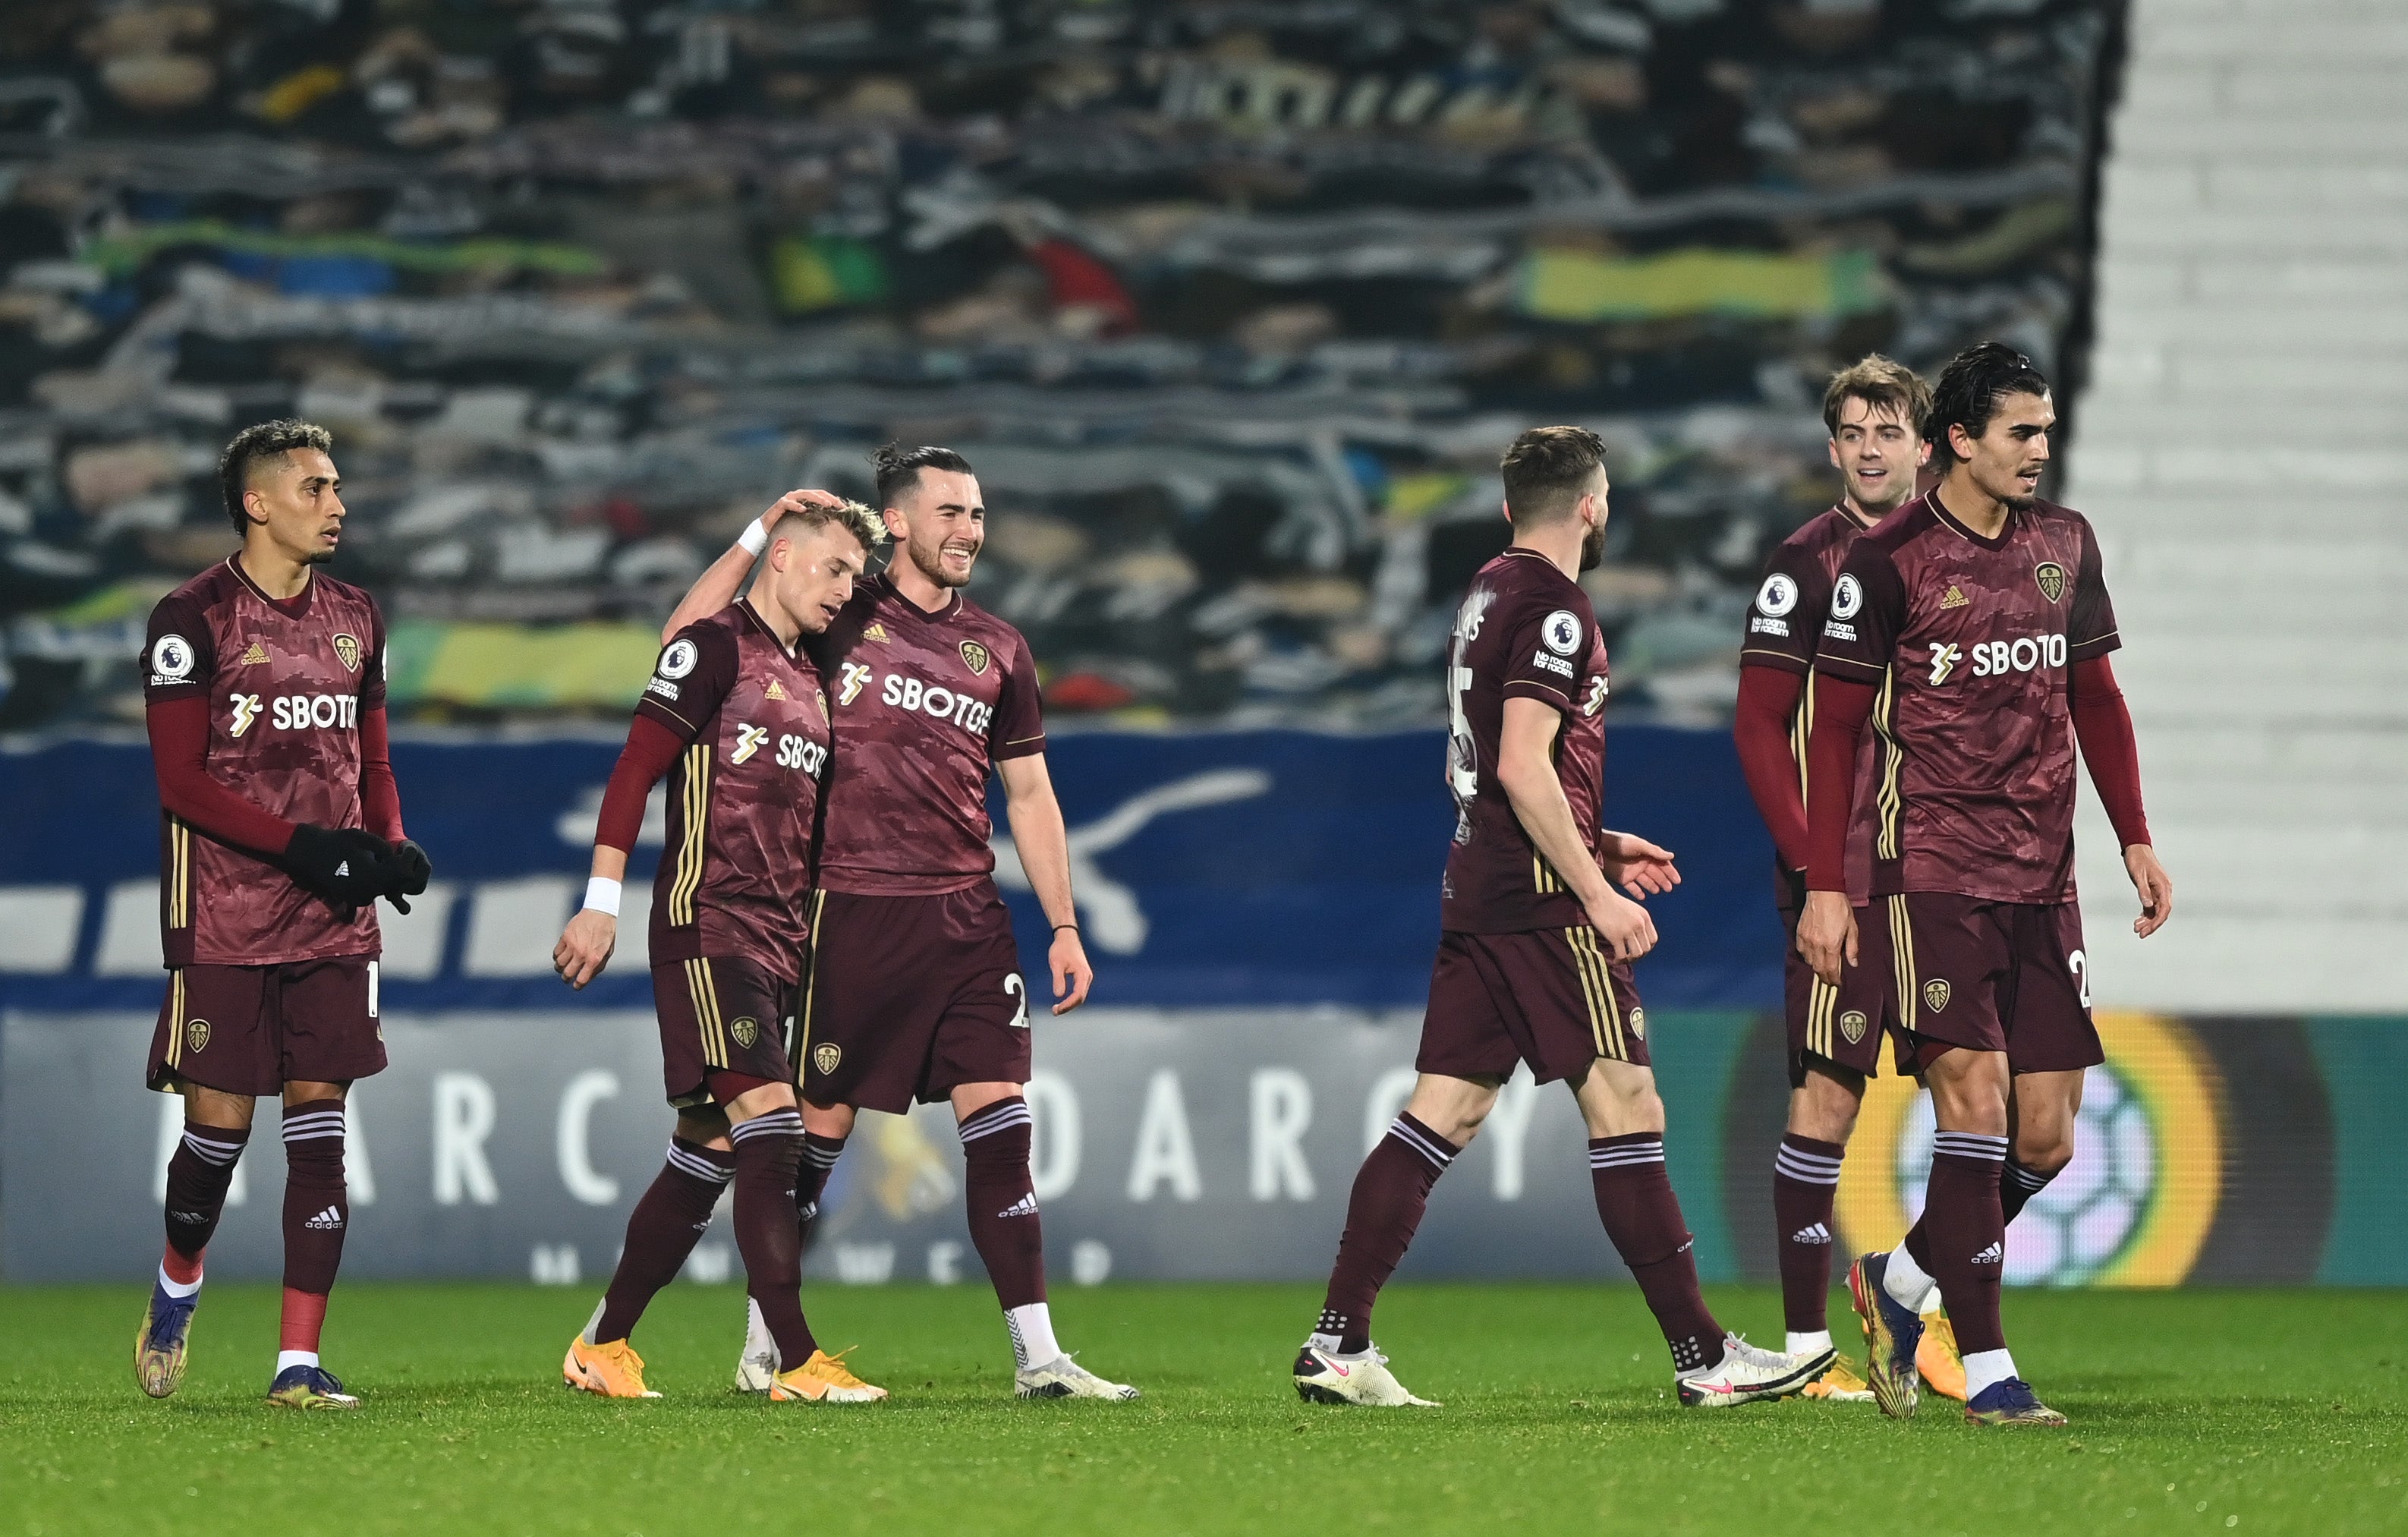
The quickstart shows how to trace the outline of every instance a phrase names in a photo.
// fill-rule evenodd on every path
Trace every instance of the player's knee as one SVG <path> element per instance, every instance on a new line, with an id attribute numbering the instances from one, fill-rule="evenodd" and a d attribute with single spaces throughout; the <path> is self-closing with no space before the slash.
<path id="1" fill-rule="evenodd" d="M 2075 1152 L 2072 1131 L 2071 1125 L 2037 1130 L 2019 1130 L 2014 1149 L 2014 1160 L 2035 1174 L 2053 1177 L 2070 1164 Z"/>
<path id="2" fill-rule="evenodd" d="M 855 1107 L 844 1105 L 822 1106 L 804 1099 L 799 1106 L 807 1133 L 831 1141 L 842 1142 L 850 1138 L 856 1117 Z"/>

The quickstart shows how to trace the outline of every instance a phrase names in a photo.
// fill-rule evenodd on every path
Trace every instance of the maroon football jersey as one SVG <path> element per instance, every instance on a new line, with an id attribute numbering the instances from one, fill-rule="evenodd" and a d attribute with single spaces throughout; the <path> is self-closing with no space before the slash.
<path id="1" fill-rule="evenodd" d="M 1803 524 L 1772 551 L 1750 610 L 1740 665 L 1770 667 L 1804 676 L 1811 673 L 1832 588 L 1846 554 L 1865 527 L 1842 507 L 1835 506 Z M 1844 877 L 1852 901 L 1862 904 L 1870 892 L 1873 835 L 1874 748 L 1869 740 L 1859 747 L 1854 815 L 1846 842 Z M 1803 797 L 1812 697 L 1811 683 L 1792 713 L 1789 725 L 1790 745 Z M 1776 854 L 1776 901 L 1786 910 L 1802 901 L 1802 882 L 1781 866 Z"/>
<path id="2" fill-rule="evenodd" d="M 829 761 L 829 705 L 818 673 L 808 655 L 789 652 L 746 600 L 683 628 L 664 649 L 637 709 L 689 743 L 667 777 L 666 847 L 655 876 L 650 924 L 651 956 L 654 965 L 705 956 L 747 959 L 787 984 L 797 981 L 808 937 L 807 898 L 812 885 L 811 847 L 820 790 Z"/>
<path id="3" fill-rule="evenodd" d="M 992 764 L 1045 750 L 1039 680 L 1025 643 L 1016 629 L 954 591 L 946 609 L 932 614 L 920 610 L 882 574 L 865 580 L 816 650 L 830 688 L 838 744 L 821 846 L 821 882 L 829 891 L 871 896 L 939 895 L 966 888 L 990 876 L 994 867 L 985 787 Z"/>
<path id="4" fill-rule="evenodd" d="M 294 599 L 271 599 L 241 570 L 238 556 L 221 562 L 167 596 L 152 610 L 141 663 L 150 703 L 204 696 L 210 711 L 205 771 L 246 799 L 284 820 L 337 828 L 361 827 L 359 716 L 385 703 L 385 635 L 379 609 L 366 592 L 316 572 Z M 166 966 L 276 964 L 381 954 L 373 902 L 346 918 L 276 865 L 213 837 L 162 809 L 162 946 Z"/>
<path id="5" fill-rule="evenodd" d="M 2041 500 L 2011 512 L 1999 538 L 1983 539 L 1948 514 L 1935 492 L 1915 499 L 1854 543 L 1834 587 L 1815 666 L 1834 676 L 1879 686 L 1873 715 L 1878 749 L 1872 893 L 1944 892 L 1999 901 L 2042 903 L 2073 896 L 2074 742 L 2068 695 L 2069 667 L 2120 645 L 2094 533 L 2080 513 Z"/>
<path id="6" fill-rule="evenodd" d="M 1609 687 L 1606 652 L 1587 594 L 1541 553 L 1513 547 L 1482 567 L 1459 609 L 1448 653 L 1449 732 L 1446 770 L 1459 817 L 1442 886 L 1441 928 L 1469 933 L 1511 933 L 1586 924 L 1584 912 L 1569 887 L 1534 847 L 1497 778 L 1505 699 L 1527 697 L 1559 710 L 1565 717 L 1555 746 L 1558 777 L 1582 836 L 1594 854 L 1600 825 L 1604 746 L 1602 711 Z"/>

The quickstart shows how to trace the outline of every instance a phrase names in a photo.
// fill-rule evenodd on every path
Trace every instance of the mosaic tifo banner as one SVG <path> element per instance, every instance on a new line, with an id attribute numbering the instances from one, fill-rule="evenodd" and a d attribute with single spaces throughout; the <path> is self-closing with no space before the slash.
<path id="1" fill-rule="evenodd" d="M 2408 1079 L 2408 1019 L 2188 1019 L 2103 1013 L 2109 1061 L 2088 1076 L 2074 1162 L 2009 1229 L 2006 1277 L 2018 1285 L 2408 1284 L 2408 1118 L 2397 1114 L 2393 1086 Z M 1411 1092 L 1416 1011 L 1094 1009 L 1038 1024 L 1034 1171 L 1056 1279 L 1310 1278 L 1326 1273 L 1356 1165 Z M 596 1286 L 613 1263 L 627 1212 L 659 1165 L 671 1117 L 660 1101 L 657 1032 L 649 1013 L 612 1009 L 391 1014 L 384 1023 L 393 1068 L 355 1091 L 350 1145 L 354 1212 L 345 1269 L 352 1276 L 497 1276 Z M 139 1086 L 149 1014 L 0 1013 L 0 1275 L 30 1281 L 138 1278 L 156 1260 L 161 1171 L 176 1138 L 179 1103 Z M 1770 1172 L 1787 1091 L 1775 1017 L 1651 1007 L 1647 1026 L 1669 1114 L 1670 1168 L 1708 1279 L 1771 1278 L 1775 1269 Z M 1439 1186 L 1403 1276 L 1627 1280 L 1595 1218 L 1582 1129 L 1569 1094 L 1519 1080 Z M 947 1109 L 934 1105 L 907 1117 L 865 1115 L 830 1185 L 810 1271 L 819 1284 L 977 1283 L 982 1276 L 961 1214 L 961 1158 Z M 1842 1252 L 1892 1243 L 1918 1208 L 1930 1146 L 1929 1103 L 1904 1079 L 1874 1085 L 1844 1167 L 1837 1223 Z M 275 1275 L 282 1157 L 265 1108 L 211 1257 L 213 1274 Z M 741 1278 L 723 1215 L 686 1272 L 703 1285 Z M 93 1141 L 93 1124 L 139 1129 Z"/>

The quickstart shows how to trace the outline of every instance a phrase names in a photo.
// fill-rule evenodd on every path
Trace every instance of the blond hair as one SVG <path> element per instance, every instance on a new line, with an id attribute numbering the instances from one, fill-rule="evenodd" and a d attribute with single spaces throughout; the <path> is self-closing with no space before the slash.
<path id="1" fill-rule="evenodd" d="M 838 527 L 852 534 L 861 544 L 866 553 L 878 548 L 887 538 L 882 516 L 863 503 L 848 500 L 834 508 L 813 503 L 787 511 L 771 528 L 770 539 L 799 539 L 816 528 Z"/>

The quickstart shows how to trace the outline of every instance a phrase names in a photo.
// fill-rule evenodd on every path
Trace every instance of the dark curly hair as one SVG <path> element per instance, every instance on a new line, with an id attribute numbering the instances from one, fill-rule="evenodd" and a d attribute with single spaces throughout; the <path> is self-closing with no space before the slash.
<path id="1" fill-rule="evenodd" d="M 1933 394 L 1923 438 L 1952 460 L 1959 459 L 1950 440 L 1950 427 L 1962 425 L 1971 438 L 1981 438 L 2002 399 L 2011 395 L 2046 395 L 2050 385 L 2028 357 L 2000 342 L 1980 343 L 1956 354 L 1944 367 Z"/>
<path id="2" fill-rule="evenodd" d="M 225 510 L 236 533 L 246 535 L 250 525 L 244 504 L 249 477 L 257 462 L 302 448 L 331 452 L 332 434 L 321 425 L 297 420 L 279 419 L 254 424 L 236 434 L 224 450 L 218 464 L 218 476 Z"/>

